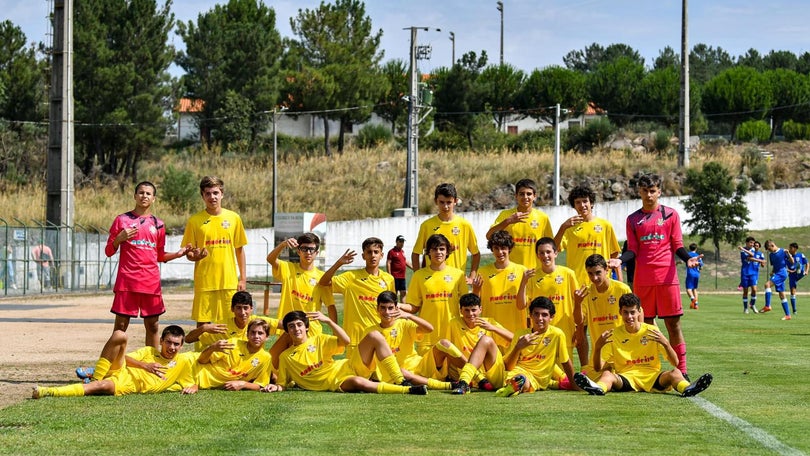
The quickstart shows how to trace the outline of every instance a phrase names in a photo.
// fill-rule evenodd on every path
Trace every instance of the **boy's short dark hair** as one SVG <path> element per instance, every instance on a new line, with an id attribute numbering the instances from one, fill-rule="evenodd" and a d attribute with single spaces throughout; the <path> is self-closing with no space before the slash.
<path id="1" fill-rule="evenodd" d="M 460 308 L 471 307 L 477 306 L 481 308 L 481 301 L 480 297 L 472 293 L 468 293 L 461 296 L 459 300 Z"/>
<path id="2" fill-rule="evenodd" d="M 691 243 L 689 246 L 689 250 L 692 251 L 696 251 L 698 247 L 696 243 Z"/>
<path id="3" fill-rule="evenodd" d="M 152 182 L 146 181 L 142 181 L 137 184 L 135 188 L 135 194 L 137 194 L 139 188 L 143 186 L 148 186 L 152 188 L 153 192 L 153 196 L 156 196 L 157 192 L 156 187 Z"/>
<path id="4" fill-rule="evenodd" d="M 600 254 L 592 254 L 586 258 L 585 263 L 585 267 L 586 269 L 599 266 L 603 268 L 603 269 L 607 269 L 608 267 L 607 263 L 604 257 Z"/>
<path id="5" fill-rule="evenodd" d="M 514 241 L 511 235 L 507 231 L 503 230 L 499 230 L 492 234 L 490 238 L 487 242 L 487 248 L 491 250 L 494 246 L 505 247 L 511 251 L 514 246 Z"/>
<path id="6" fill-rule="evenodd" d="M 442 234 L 432 234 L 427 240 L 425 244 L 425 251 L 427 254 L 431 250 L 438 247 L 443 245 L 447 248 L 448 254 L 452 252 L 453 248 L 449 240 Z"/>
<path id="7" fill-rule="evenodd" d="M 201 181 L 199 185 L 201 195 L 204 194 L 205 189 L 213 187 L 218 187 L 224 194 L 224 184 L 223 180 L 218 177 L 214 176 L 204 176 Z"/>
<path id="8" fill-rule="evenodd" d="M 369 247 L 375 246 L 375 245 L 380 247 L 380 249 L 384 249 L 384 244 L 382 240 L 380 238 L 374 237 L 369 237 L 363 241 L 362 246 L 361 244 L 362 251 L 364 251 Z"/>
<path id="9" fill-rule="evenodd" d="M 557 246 L 553 238 L 549 237 L 541 237 L 535 244 L 535 252 L 536 254 L 538 250 L 541 245 L 551 245 L 553 250 L 556 252 L 557 250 Z"/>
<path id="10" fill-rule="evenodd" d="M 248 323 L 246 330 L 247 333 L 249 333 L 253 327 L 258 325 L 262 326 L 263 329 L 265 333 L 269 335 L 269 325 L 267 321 L 263 319 L 259 318 L 255 318 Z"/>
<path id="11" fill-rule="evenodd" d="M 302 311 L 298 310 L 293 311 L 289 312 L 283 317 L 282 324 L 284 331 L 287 332 L 289 324 L 295 321 L 303 321 L 307 329 L 309 329 L 309 320 L 306 313 Z"/>
<path id="12" fill-rule="evenodd" d="M 656 174 L 645 174 L 640 176 L 637 182 L 637 187 L 642 188 L 661 187 L 661 178 Z"/>
<path id="13" fill-rule="evenodd" d="M 635 307 L 640 310 L 642 309 L 640 298 L 636 294 L 632 293 L 628 293 L 621 296 L 619 300 L 619 308 L 626 307 Z"/>
<path id="14" fill-rule="evenodd" d="M 238 291 L 232 296 L 231 303 L 231 309 L 233 310 L 234 307 L 239 304 L 248 304 L 251 308 L 254 307 L 254 304 L 252 296 L 249 292 L 245 291 Z"/>
<path id="15" fill-rule="evenodd" d="M 299 245 L 304 244 L 314 244 L 319 247 L 320 245 L 320 239 L 316 234 L 309 232 L 310 233 L 305 233 L 299 236 L 296 240 Z"/>
<path id="16" fill-rule="evenodd" d="M 436 188 L 434 192 L 434 201 L 440 196 L 450 197 L 454 199 L 458 199 L 457 192 L 456 188 L 455 188 L 454 184 L 450 183 L 440 183 Z"/>
<path id="17" fill-rule="evenodd" d="M 571 207 L 575 207 L 575 200 L 581 198 L 587 198 L 593 205 L 596 201 L 596 194 L 587 186 L 581 185 L 573 188 L 569 194 L 568 201 Z"/>
<path id="18" fill-rule="evenodd" d="M 515 193 L 519 192 L 522 188 L 528 188 L 532 190 L 536 194 L 538 193 L 538 189 L 537 185 L 534 180 L 528 179 L 520 179 L 515 185 Z"/>
<path id="19" fill-rule="evenodd" d="M 377 298 L 377 304 L 396 303 L 398 302 L 397 295 L 391 291 L 387 290 L 380 293 Z"/>
<path id="20" fill-rule="evenodd" d="M 185 332 L 181 326 L 175 325 L 168 325 L 163 329 L 160 339 L 161 341 L 165 339 L 165 337 L 170 336 L 180 337 L 183 341 L 185 337 Z"/>
<path id="21" fill-rule="evenodd" d="M 754 237 L 750 236 L 748 236 L 745 240 L 746 243 L 751 242 L 751 241 L 756 242 L 756 239 Z"/>
<path id="22" fill-rule="evenodd" d="M 769 239 L 765 241 L 764 246 L 767 250 L 769 245 L 775 245 L 775 243 L 771 240 Z"/>
<path id="23" fill-rule="evenodd" d="M 793 248 L 798 249 L 799 247 L 797 243 L 795 242 L 793 242 L 789 244 L 789 248 Z"/>
<path id="24" fill-rule="evenodd" d="M 547 309 L 552 317 L 555 315 L 556 311 L 555 304 L 547 297 L 543 296 L 539 296 L 532 300 L 529 306 L 529 313 L 531 314 L 534 309 L 538 308 Z"/>

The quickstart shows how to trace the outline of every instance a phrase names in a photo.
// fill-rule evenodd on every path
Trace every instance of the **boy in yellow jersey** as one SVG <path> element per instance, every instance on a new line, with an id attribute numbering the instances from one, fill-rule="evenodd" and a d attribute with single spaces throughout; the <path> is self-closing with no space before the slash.
<path id="1" fill-rule="evenodd" d="M 447 265 L 447 259 L 452 253 L 452 247 L 449 240 L 442 234 L 433 234 L 426 240 L 426 253 L 429 258 L 429 265 L 414 272 L 409 287 L 406 297 L 406 303 L 401 304 L 400 308 L 406 312 L 417 313 L 432 325 L 434 330 L 417 342 L 417 351 L 420 355 L 424 355 L 442 339 L 447 339 L 449 335 L 449 322 L 455 317 L 459 316 L 459 302 L 460 296 L 468 292 L 467 282 L 463 271 Z"/>
<path id="2" fill-rule="evenodd" d="M 160 349 L 148 346 L 127 354 L 127 333 L 121 330 L 115 330 L 103 348 L 101 355 L 95 366 L 92 381 L 57 387 L 35 387 L 32 393 L 34 399 L 50 396 L 57 397 L 73 397 L 95 395 L 124 395 L 136 393 L 150 394 L 163 392 L 169 390 L 180 391 L 184 394 L 192 394 L 197 392 L 193 370 L 196 353 L 179 353 L 182 347 L 185 334 L 182 328 L 176 325 L 170 325 L 164 328 L 160 338 Z"/>
<path id="3" fill-rule="evenodd" d="M 536 251 L 540 267 L 536 270 L 528 269 L 523 277 L 518 294 L 518 308 L 525 308 L 526 302 L 530 302 L 541 295 L 547 297 L 555 303 L 556 311 L 552 324 L 565 332 L 567 345 L 572 355 L 574 346 L 578 346 L 578 353 L 581 367 L 588 364 L 586 349 L 579 349 L 579 343 L 583 342 L 575 340 L 576 332 L 576 326 L 582 324 L 582 314 L 574 311 L 574 298 L 579 285 L 573 270 L 556 264 L 556 258 L 558 254 L 554 240 L 550 238 L 542 238 L 536 242 Z"/>
<path id="4" fill-rule="evenodd" d="M 271 363 L 270 354 L 263 348 L 269 333 L 269 327 L 266 321 L 259 319 L 254 319 L 247 325 L 247 340 L 235 338 L 218 340 L 204 349 L 199 355 L 197 378 L 200 389 L 223 389 L 232 391 L 245 390 L 259 391 L 263 387 L 270 383 Z"/>
<path id="5" fill-rule="evenodd" d="M 577 215 L 569 218 L 561 225 L 554 238 L 555 243 L 558 247 L 560 252 L 566 251 L 566 266 L 575 271 L 579 284 L 588 284 L 588 275 L 585 269 L 585 260 L 592 254 L 599 254 L 607 259 L 620 257 L 621 249 L 611 223 L 605 219 L 596 216 L 593 211 L 593 207 L 596 201 L 596 195 L 588 186 L 576 186 L 570 193 L 568 198 L 569 204 L 576 210 Z M 620 274 L 621 268 L 618 268 L 616 272 Z M 620 281 L 621 276 L 617 276 Z"/>
<path id="6" fill-rule="evenodd" d="M 427 386 L 403 386 L 404 377 L 394 355 L 382 335 L 376 331 L 371 331 L 360 341 L 355 352 L 341 360 L 334 360 L 334 356 L 340 354 L 350 341 L 348 334 L 335 322 L 318 312 L 310 316 L 330 326 L 334 335 L 308 333 L 309 319 L 308 315 L 300 311 L 293 311 L 284 316 L 283 323 L 287 336 L 279 339 L 276 344 L 285 344 L 289 346 L 273 362 L 278 372 L 278 385 L 282 388 L 288 388 L 294 385 L 304 390 L 319 391 L 348 392 L 360 391 L 374 393 L 427 395 Z M 395 383 L 381 382 L 374 382 L 368 379 L 378 366 L 385 379 L 389 379 Z M 272 351 L 277 351 L 275 346 Z"/>
<path id="7" fill-rule="evenodd" d="M 427 385 L 428 389 L 443 390 L 449 390 L 453 388 L 452 382 L 442 381 L 448 376 L 448 364 L 452 364 L 459 368 L 466 362 L 461 352 L 446 339 L 442 339 L 430 350 L 423 357 L 416 353 L 415 342 L 434 330 L 430 323 L 415 315 L 399 310 L 397 303 L 397 295 L 390 291 L 384 291 L 377 297 L 377 311 L 379 315 L 380 323 L 367 328 L 364 337 L 373 331 L 379 332 L 384 338 L 399 363 L 405 380 L 415 385 Z"/>
<path id="8" fill-rule="evenodd" d="M 233 296 L 231 302 L 231 309 L 233 316 L 223 321 L 215 323 L 207 323 L 194 329 L 187 334 L 185 338 L 186 343 L 199 342 L 204 348 L 219 340 L 236 338 L 242 340 L 247 340 L 247 327 L 249 322 L 255 319 L 260 319 L 266 321 L 271 331 L 280 329 L 279 320 L 273 318 L 253 315 L 254 305 L 252 295 L 246 291 L 238 291 Z"/>
<path id="9" fill-rule="evenodd" d="M 486 235 L 489 240 L 496 231 L 505 230 L 512 236 L 515 244 L 509 255 L 512 262 L 523 265 L 527 268 L 532 269 L 537 267 L 537 260 L 535 252 L 535 242 L 542 237 L 552 237 L 553 233 L 549 219 L 546 213 L 533 207 L 537 194 L 537 185 L 532 179 L 521 179 L 515 185 L 515 196 L 517 204 L 516 208 L 503 210 L 498 216 Z"/>
<path id="10" fill-rule="evenodd" d="M 525 266 L 510 261 L 510 253 L 515 244 L 512 238 L 508 232 L 502 230 L 494 232 L 487 242 L 487 247 L 492 251 L 495 261 L 481 268 L 473 283 L 473 293 L 480 296 L 483 304 L 482 316 L 496 320 L 511 332 L 526 328 L 527 313 L 525 307 L 519 308 L 517 304 L 517 296 L 521 281 L 527 269 Z"/>
<path id="11" fill-rule="evenodd" d="M 620 297 L 631 292 L 630 288 L 622 282 L 610 279 L 610 273 L 605 258 L 598 254 L 594 254 L 585 259 L 585 267 L 588 273 L 590 285 L 579 289 L 575 295 L 575 313 L 581 310 L 584 324 L 577 326 L 579 340 L 585 340 L 584 349 L 587 350 L 588 345 L 584 333 L 586 326 L 590 341 L 595 341 L 606 331 L 622 325 L 618 304 Z M 600 374 L 590 366 L 582 366 L 581 371 L 595 379 Z"/>
<path id="12" fill-rule="evenodd" d="M 320 241 L 319 237 L 313 233 L 305 233 L 297 238 L 287 239 L 274 248 L 267 256 L 267 261 L 272 267 L 273 278 L 282 283 L 281 292 L 281 299 L 278 311 L 278 319 L 281 320 L 286 313 L 295 310 L 310 312 L 320 311 L 324 302 L 322 295 L 324 288 L 317 285 L 324 273 L 315 267 L 315 260 L 319 251 Z M 296 263 L 280 260 L 279 256 L 286 247 L 298 251 L 300 261 Z M 334 304 L 327 306 L 328 315 L 333 321 L 337 321 L 337 312 Z M 311 331 L 321 331 L 321 324 L 314 320 L 311 325 Z"/>
<path id="13" fill-rule="evenodd" d="M 434 201 L 438 209 L 438 214 L 424 221 L 420 227 L 411 256 L 411 263 L 414 270 L 418 270 L 422 265 L 420 255 L 427 250 L 427 239 L 434 234 L 442 234 L 449 240 L 450 244 L 447 261 L 448 265 L 466 272 L 467 258 L 467 251 L 472 255 L 470 277 L 472 278 L 476 275 L 480 260 L 480 254 L 477 239 L 472 225 L 466 220 L 454 213 L 459 200 L 456 188 L 452 183 L 442 183 L 435 188 L 434 195 Z"/>
<path id="14" fill-rule="evenodd" d="M 193 215 L 186 224 L 182 245 L 192 245 L 191 249 L 186 255 L 189 260 L 195 262 L 194 273 L 194 298 L 191 317 L 197 322 L 197 326 L 207 323 L 223 320 L 228 317 L 231 298 L 236 291 L 246 290 L 246 262 L 243 248 L 247 243 L 246 235 L 240 216 L 235 212 L 222 208 L 221 203 L 224 196 L 224 183 L 219 177 L 205 176 L 200 183 L 200 192 L 205 203 L 205 209 Z"/>
<path id="15" fill-rule="evenodd" d="M 618 302 L 623 324 L 617 328 L 606 330 L 594 343 L 594 367 L 601 370 L 606 362 L 612 364 L 612 369 L 605 369 L 596 383 L 580 372 L 574 375 L 575 384 L 592 395 L 603 395 L 609 391 L 625 392 L 630 391 L 664 392 L 673 388 L 684 397 L 694 396 L 708 388 L 713 378 L 711 374 L 702 374 L 695 383 L 688 382 L 678 368 L 662 372 L 660 356 L 664 356 L 672 366 L 677 366 L 678 362 L 677 354 L 668 340 L 657 327 L 643 322 L 643 312 L 640 299 L 634 294 L 630 293 L 622 296 Z"/>
<path id="16" fill-rule="evenodd" d="M 461 296 L 460 300 L 460 310 L 461 316 L 450 321 L 450 342 L 461 350 L 464 359 L 468 360 L 479 341 L 485 336 L 493 339 L 499 350 L 503 352 L 510 346 L 514 334 L 494 319 L 481 316 L 482 311 L 481 298 L 473 293 L 469 293 Z M 477 381 L 477 387 L 482 390 L 490 391 L 494 389 L 491 383 L 486 377 L 486 372 L 480 372 L 480 375 L 471 380 Z M 451 377 L 457 378 L 461 375 L 459 369 L 451 369 Z"/>
<path id="17" fill-rule="evenodd" d="M 377 323 L 379 319 L 376 309 L 377 296 L 383 291 L 395 291 L 393 276 L 379 268 L 383 257 L 383 242 L 379 238 L 371 237 L 364 240 L 362 244 L 362 257 L 365 262 L 365 267 L 361 269 L 345 271 L 332 279 L 338 268 L 353 262 L 356 255 L 354 250 L 348 249 L 327 272 L 320 278 L 319 285 L 323 287 L 331 287 L 323 291 L 324 297 L 328 302 L 329 306 L 334 307 L 334 303 L 332 293 L 342 293 L 344 298 L 344 305 L 343 326 L 351 339 L 346 351 L 349 356 L 359 342 L 365 329 Z M 333 322 L 337 323 L 334 317 Z"/>
<path id="18" fill-rule="evenodd" d="M 500 353 L 493 349 L 494 341 L 489 337 L 482 337 L 470 357 L 470 361 L 462 370 L 459 382 L 460 386 L 454 393 L 465 394 L 469 392 L 469 382 L 473 375 L 481 367 L 480 360 L 489 360 L 490 367 L 484 364 L 488 377 L 494 386 L 499 388 L 496 392 L 497 396 L 507 397 L 516 395 L 522 392 L 559 388 L 559 383 L 552 378 L 556 367 L 559 363 L 568 379 L 574 376 L 573 365 L 570 359 L 565 335 L 560 329 L 549 324 L 555 313 L 555 304 L 549 299 L 542 296 L 533 300 L 529 307 L 531 326 L 516 333 L 506 355 L 502 357 L 502 366 L 498 359 Z M 500 369 L 506 373 L 496 372 Z"/>

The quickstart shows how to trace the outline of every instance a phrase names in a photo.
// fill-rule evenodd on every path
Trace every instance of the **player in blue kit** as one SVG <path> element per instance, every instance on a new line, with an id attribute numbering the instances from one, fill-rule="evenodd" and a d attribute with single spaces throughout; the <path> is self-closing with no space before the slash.
<path id="1" fill-rule="evenodd" d="M 771 311 L 770 301 L 771 303 L 772 286 L 778 292 L 785 315 L 781 320 L 791 320 L 790 310 L 785 295 L 785 282 L 788 278 L 788 267 L 792 267 L 794 260 L 792 256 L 783 249 L 779 248 L 772 240 L 766 240 L 765 244 L 765 248 L 769 253 L 769 258 L 772 270 L 772 274 L 766 285 L 765 293 L 766 303 L 761 312 L 763 313 Z"/>
<path id="2" fill-rule="evenodd" d="M 798 251 L 799 246 L 796 242 L 789 244 L 789 253 L 793 259 L 793 266 L 788 268 L 790 293 L 790 303 L 794 316 L 797 310 L 796 303 L 796 293 L 798 281 L 808 273 L 808 261 L 805 255 Z"/>
<path id="3" fill-rule="evenodd" d="M 697 244 L 693 243 L 689 245 L 689 251 L 688 253 L 690 258 L 694 257 L 698 258 L 699 263 L 698 267 L 694 268 L 687 266 L 686 271 L 685 286 L 687 294 L 691 301 L 690 308 L 696 310 L 699 308 L 698 299 L 698 285 L 700 277 L 700 271 L 704 264 L 701 258 L 701 255 L 697 253 Z"/>
<path id="4" fill-rule="evenodd" d="M 765 260 L 764 253 L 759 250 L 760 244 L 754 238 L 749 236 L 746 240 L 745 246 L 740 246 L 741 270 L 741 276 L 740 287 L 743 292 L 742 302 L 745 314 L 749 313 L 749 309 L 754 313 L 758 313 L 756 307 L 757 289 L 760 266 L 765 265 Z M 749 299 L 749 289 L 750 291 L 750 302 Z"/>

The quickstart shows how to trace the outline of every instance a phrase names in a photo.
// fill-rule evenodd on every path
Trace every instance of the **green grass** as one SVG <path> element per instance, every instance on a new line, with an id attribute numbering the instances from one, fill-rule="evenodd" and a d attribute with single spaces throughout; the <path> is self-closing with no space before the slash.
<path id="1" fill-rule="evenodd" d="M 204 391 L 192 397 L 171 393 L 149 396 L 32 399 L 0 411 L 0 454 L 293 454 L 711 454 L 762 455 L 774 453 L 747 432 L 705 412 L 695 401 L 672 394 L 610 393 L 604 397 L 561 391 L 540 392 L 504 399 L 485 392 L 459 397 L 433 391 L 427 397 L 324 393 L 294 391 L 272 394 L 241 392 Z M 810 423 L 807 411 L 810 393 L 805 380 L 810 378 L 810 323 L 802 317 L 806 311 L 810 316 L 810 298 L 800 296 L 798 317 L 789 322 L 779 321 L 779 309 L 766 315 L 743 315 L 739 295 L 706 294 L 701 300 L 701 310 L 686 313 L 683 324 L 689 350 L 690 375 L 712 372 L 716 380 L 700 397 L 800 451 L 810 452 Z M 67 382 L 73 373 L 65 372 Z"/>

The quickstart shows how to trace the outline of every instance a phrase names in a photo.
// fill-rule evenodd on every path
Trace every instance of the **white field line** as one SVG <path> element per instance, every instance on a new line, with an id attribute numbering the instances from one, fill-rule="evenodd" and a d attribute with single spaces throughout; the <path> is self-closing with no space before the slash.
<path id="1" fill-rule="evenodd" d="M 727 422 L 752 438 L 766 448 L 780 455 L 799 456 L 808 456 L 804 452 L 786 445 L 770 434 L 746 421 L 729 413 L 712 403 L 704 399 L 697 397 L 689 398 L 711 415 L 722 420 Z"/>

